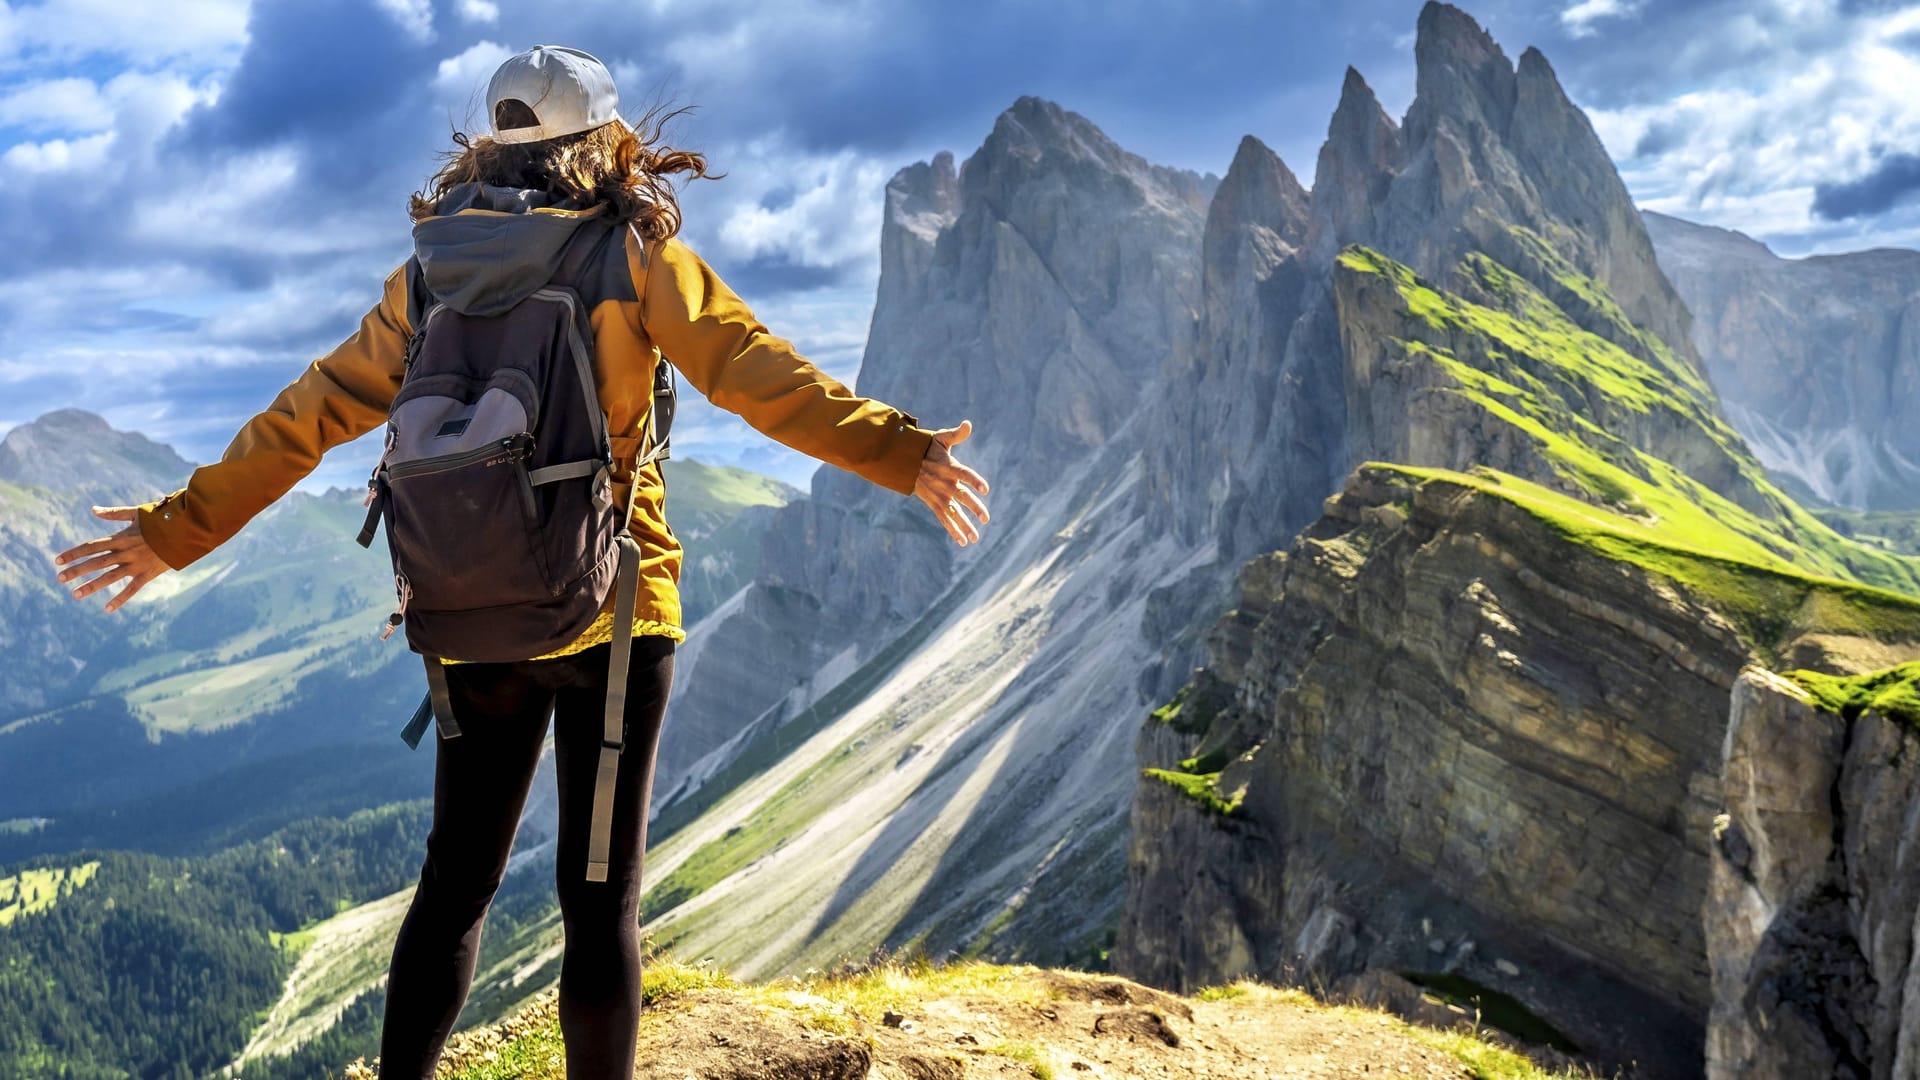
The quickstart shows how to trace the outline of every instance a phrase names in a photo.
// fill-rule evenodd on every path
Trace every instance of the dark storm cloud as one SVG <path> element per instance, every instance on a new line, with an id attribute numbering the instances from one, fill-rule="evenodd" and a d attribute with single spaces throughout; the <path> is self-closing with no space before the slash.
<path id="1" fill-rule="evenodd" d="M 779 256 L 767 256 L 744 261 L 731 262 L 723 278 L 731 289 L 745 297 L 755 297 L 769 293 L 799 292 L 850 284 L 846 268 L 805 265 Z"/>
<path id="2" fill-rule="evenodd" d="M 1903 152 L 1884 155 L 1867 174 L 1853 180 L 1816 185 L 1812 211 L 1819 217 L 1832 221 L 1878 214 L 1910 200 L 1920 191 L 1920 154 Z"/>
<path id="3" fill-rule="evenodd" d="M 433 43 L 416 40 L 368 0 L 277 0 L 253 5 L 248 23 L 249 44 L 217 103 L 195 110 L 169 141 L 169 149 L 178 154 L 222 146 L 247 148 L 290 141 L 341 144 L 357 136 L 390 128 L 392 114 L 419 100 L 419 89 L 432 77 L 440 51 Z M 362 146 L 362 156 L 382 148 Z"/>

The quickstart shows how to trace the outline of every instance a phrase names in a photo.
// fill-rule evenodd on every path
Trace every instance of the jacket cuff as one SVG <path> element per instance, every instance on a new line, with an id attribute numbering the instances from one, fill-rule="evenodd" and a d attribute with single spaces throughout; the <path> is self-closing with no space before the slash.
<path id="1" fill-rule="evenodd" d="M 872 482 L 902 495 L 912 496 L 924 460 L 933 441 L 932 432 L 920 427 L 917 417 L 896 409 L 897 415 L 886 452 L 868 477 Z"/>
<path id="2" fill-rule="evenodd" d="M 204 555 L 205 551 L 193 551 L 180 536 L 185 521 L 178 504 L 184 493 L 183 489 L 166 496 L 160 500 L 140 505 L 136 511 L 136 519 L 141 537 L 160 559 L 173 570 L 183 570 Z"/>

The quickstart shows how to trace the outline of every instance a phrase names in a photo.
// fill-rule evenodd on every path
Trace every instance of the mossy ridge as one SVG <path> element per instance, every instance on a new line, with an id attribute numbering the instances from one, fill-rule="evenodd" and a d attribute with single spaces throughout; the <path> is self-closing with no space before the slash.
<path id="1" fill-rule="evenodd" d="M 1806 670 L 1789 671 L 1784 676 L 1807 691 L 1817 707 L 1852 720 L 1870 710 L 1920 733 L 1920 660 L 1857 676 L 1837 676 Z"/>
<path id="2" fill-rule="evenodd" d="M 1645 357 L 1705 400 L 1712 400 L 1712 391 L 1700 371 L 1680 360 L 1664 340 L 1634 323 L 1619 306 L 1606 286 L 1579 271 L 1549 239 L 1523 225 L 1504 224 L 1506 238 L 1514 243 L 1522 258 L 1531 262 L 1557 285 L 1575 298 L 1593 316 L 1640 349 Z M 1572 229 L 1550 221 L 1546 227 L 1557 236 L 1571 235 Z"/>
<path id="3" fill-rule="evenodd" d="M 1771 562 L 1757 562 L 1678 542 L 1662 526 L 1611 511 L 1513 476 L 1485 469 L 1470 474 L 1371 462 L 1361 469 L 1400 477 L 1420 487 L 1442 483 L 1504 500 L 1576 545 L 1600 555 L 1659 575 L 1726 617 L 1756 650 L 1768 654 L 1792 631 L 1819 631 L 1868 637 L 1920 639 L 1920 599 L 1839 578 L 1817 576 Z"/>
<path id="4" fill-rule="evenodd" d="M 1677 546 L 1826 577 L 1849 578 L 1920 597 L 1920 561 L 1850 541 L 1800 507 L 1770 482 L 1731 428 L 1711 409 L 1704 386 L 1657 341 L 1644 342 L 1663 362 L 1652 363 L 1578 326 L 1528 282 L 1480 253 L 1468 256 L 1459 271 L 1474 289 L 1515 309 L 1503 312 L 1445 293 L 1378 251 L 1355 245 L 1342 252 L 1338 263 L 1348 270 L 1380 277 L 1393 284 L 1409 318 L 1430 330 L 1474 334 L 1492 371 L 1414 335 L 1398 341 L 1410 356 L 1436 363 L 1457 386 L 1449 389 L 1532 437 L 1546 461 L 1589 501 L 1650 522 Z M 1614 413 L 1645 414 L 1657 408 L 1683 420 L 1719 446 L 1774 515 L 1772 520 L 1710 489 L 1669 463 L 1628 445 L 1596 421 Z M 1604 297 L 1604 287 L 1587 280 L 1581 287 Z"/>
<path id="5" fill-rule="evenodd" d="M 1205 735 L 1216 717 L 1232 705 L 1233 689 L 1222 683 L 1206 669 L 1198 669 L 1188 681 L 1182 684 L 1170 700 L 1150 712 L 1151 719 L 1185 735 Z M 1236 610 L 1225 613 L 1230 618 Z"/>
<path id="6" fill-rule="evenodd" d="M 1223 798 L 1218 787 L 1220 772 L 1201 774 L 1155 768 L 1141 769 L 1142 776 L 1165 783 L 1208 810 L 1223 817 L 1232 816 L 1241 806 L 1243 794 L 1236 794 L 1231 799 Z"/>

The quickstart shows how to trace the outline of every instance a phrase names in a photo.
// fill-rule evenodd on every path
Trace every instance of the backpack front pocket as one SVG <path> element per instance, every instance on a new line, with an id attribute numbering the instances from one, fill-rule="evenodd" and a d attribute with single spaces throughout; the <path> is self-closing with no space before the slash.
<path id="1" fill-rule="evenodd" d="M 532 451 L 532 438 L 522 433 L 453 454 L 394 463 L 387 466 L 387 522 L 396 568 L 414 584 L 413 605 L 424 609 L 453 611 L 543 600 L 552 596 L 556 586 L 536 536 L 538 525 L 526 462 Z"/>

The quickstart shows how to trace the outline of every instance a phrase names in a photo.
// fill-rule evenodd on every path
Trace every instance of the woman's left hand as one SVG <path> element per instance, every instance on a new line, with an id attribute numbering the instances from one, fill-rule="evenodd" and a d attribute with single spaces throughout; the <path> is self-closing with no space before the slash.
<path id="1" fill-rule="evenodd" d="M 924 501 L 958 544 L 964 546 L 979 539 L 979 527 L 963 513 L 963 508 L 972 511 L 983 525 L 991 519 L 982 497 L 988 492 L 988 483 L 977 471 L 955 461 L 950 452 L 950 447 L 969 438 L 971 431 L 970 421 L 964 419 L 958 427 L 933 431 L 933 440 L 921 465 L 913 493 Z"/>
<path id="2" fill-rule="evenodd" d="M 136 507 L 93 507 L 94 514 L 104 520 L 128 522 L 127 526 L 116 534 L 77 545 L 55 557 L 56 566 L 74 563 L 57 576 L 62 583 L 90 574 L 98 575 L 73 590 L 75 599 L 84 598 L 121 580 L 129 583 L 108 601 L 103 610 L 110 612 L 116 610 L 152 580 L 171 569 L 153 550 L 140 534 Z"/>

